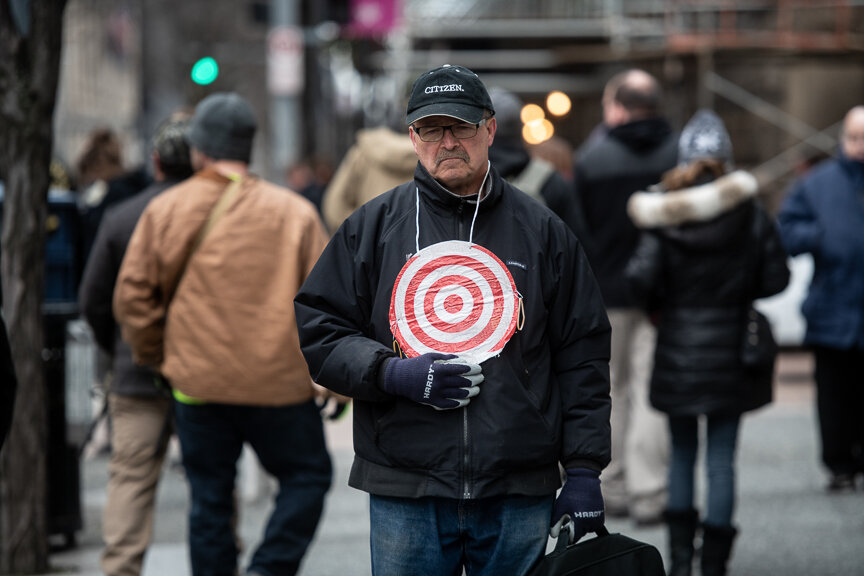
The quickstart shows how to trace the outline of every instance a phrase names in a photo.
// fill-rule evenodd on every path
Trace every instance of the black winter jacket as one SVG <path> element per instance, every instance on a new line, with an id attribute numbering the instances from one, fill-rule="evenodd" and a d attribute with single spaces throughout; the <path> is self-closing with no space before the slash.
<path id="1" fill-rule="evenodd" d="M 627 216 L 626 207 L 629 197 L 638 190 L 643 190 L 660 181 L 662 174 L 676 165 L 678 139 L 664 119 L 651 118 L 636 121 L 613 128 L 586 151 L 574 168 L 574 186 L 588 229 L 588 257 L 601 289 L 606 305 L 610 308 L 634 307 L 635 302 L 628 290 L 624 275 L 624 270 L 638 243 L 639 232 Z"/>
<path id="2" fill-rule="evenodd" d="M 128 344 L 122 339 L 120 329 L 113 316 L 112 305 L 113 292 L 119 270 L 129 242 L 138 220 L 151 199 L 178 182 L 164 181 L 154 183 L 139 194 L 108 209 L 101 221 L 83 276 L 79 292 L 79 302 L 82 313 L 92 330 L 97 344 L 112 357 L 113 376 L 110 392 L 118 395 L 143 397 L 164 395 L 167 391 L 160 376 L 149 368 L 135 364 Z"/>
<path id="3" fill-rule="evenodd" d="M 295 299 L 301 345 L 315 382 L 355 399 L 354 434 L 355 459 L 348 484 L 376 495 L 407 497 L 433 496 L 466 499 L 506 495 L 552 495 L 560 485 L 558 464 L 602 470 L 610 459 L 610 407 L 608 366 L 610 329 L 597 285 L 575 236 L 551 211 L 503 181 L 494 169 L 490 169 L 491 186 L 480 205 L 472 240 L 495 254 L 508 268 L 523 299 L 525 322 L 499 355 L 484 362 L 481 392 L 463 409 L 440 411 L 383 392 L 377 385 L 381 365 L 395 354 L 388 318 L 392 288 L 402 266 L 415 253 L 415 200 L 419 193 L 419 247 L 449 240 L 468 240 L 477 197 L 463 198 L 446 191 L 419 163 L 413 181 L 399 186 L 362 206 L 340 226 Z"/>
<path id="4" fill-rule="evenodd" d="M 670 415 L 739 414 L 767 404 L 772 398 L 772 370 L 755 371 L 744 367 L 739 358 L 742 339 L 745 333 L 746 313 L 752 301 L 778 293 L 788 284 L 789 274 L 785 254 L 773 222 L 757 202 L 751 199 L 710 220 L 660 228 L 645 234 L 627 269 L 627 274 L 635 293 L 641 295 L 650 307 L 659 312 L 658 333 L 650 395 L 652 406 Z"/>

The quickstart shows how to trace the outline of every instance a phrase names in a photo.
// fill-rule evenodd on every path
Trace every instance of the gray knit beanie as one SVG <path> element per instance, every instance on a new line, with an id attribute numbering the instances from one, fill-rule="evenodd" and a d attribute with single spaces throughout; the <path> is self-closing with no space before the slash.
<path id="1" fill-rule="evenodd" d="M 216 93 L 205 98 L 196 107 L 187 139 L 192 147 L 214 159 L 224 159 L 239 160 L 247 163 L 250 161 L 253 141 L 257 126 L 252 107 L 245 99 L 234 93 Z"/>
<path id="2" fill-rule="evenodd" d="M 691 119 L 684 128 L 679 139 L 679 164 L 689 164 L 700 159 L 715 159 L 723 161 L 729 169 L 733 165 L 731 140 L 722 121 L 713 111 L 706 109 L 700 109 Z"/>

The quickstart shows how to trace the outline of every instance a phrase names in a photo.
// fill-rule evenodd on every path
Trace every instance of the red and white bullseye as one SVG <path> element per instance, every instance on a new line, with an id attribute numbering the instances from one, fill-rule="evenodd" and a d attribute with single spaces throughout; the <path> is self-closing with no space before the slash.
<path id="1" fill-rule="evenodd" d="M 518 313 L 518 297 L 512 277 L 502 262 L 488 250 L 478 245 L 460 241 L 447 241 L 425 248 L 408 261 L 397 278 L 391 298 L 390 323 L 394 336 L 405 354 L 411 357 L 430 352 L 456 354 L 464 359 L 479 363 L 499 353 L 515 330 Z"/>

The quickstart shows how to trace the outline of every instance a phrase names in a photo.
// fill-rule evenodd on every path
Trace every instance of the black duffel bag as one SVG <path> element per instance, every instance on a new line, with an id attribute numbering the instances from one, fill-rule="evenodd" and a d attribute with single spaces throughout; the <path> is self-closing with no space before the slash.
<path id="1" fill-rule="evenodd" d="M 540 559 L 537 565 L 529 572 L 529 576 L 666 576 L 662 558 L 656 547 L 617 533 L 611 535 L 604 526 L 596 532 L 597 537 L 571 544 L 566 533 L 562 531 L 554 550 Z"/>

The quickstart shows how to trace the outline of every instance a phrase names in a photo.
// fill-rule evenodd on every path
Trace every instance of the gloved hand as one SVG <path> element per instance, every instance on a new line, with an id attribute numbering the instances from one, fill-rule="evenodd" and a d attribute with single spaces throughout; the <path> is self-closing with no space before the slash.
<path id="1" fill-rule="evenodd" d="M 567 524 L 567 519 L 563 517 L 567 515 L 574 528 L 573 542 L 577 541 L 590 532 L 595 532 L 605 524 L 604 503 L 600 487 L 599 472 L 584 468 L 572 468 L 566 470 L 567 479 L 554 504 L 550 535 L 555 538 L 559 537 L 562 527 Z"/>
<path id="2" fill-rule="evenodd" d="M 405 397 L 419 403 L 428 405 L 439 410 L 459 408 L 467 405 L 472 397 L 479 393 L 479 385 L 484 379 L 480 365 L 470 364 L 460 360 L 456 356 L 437 353 L 427 353 L 417 357 L 404 359 L 400 358 L 393 358 L 388 361 L 381 386 L 385 392 Z"/>

